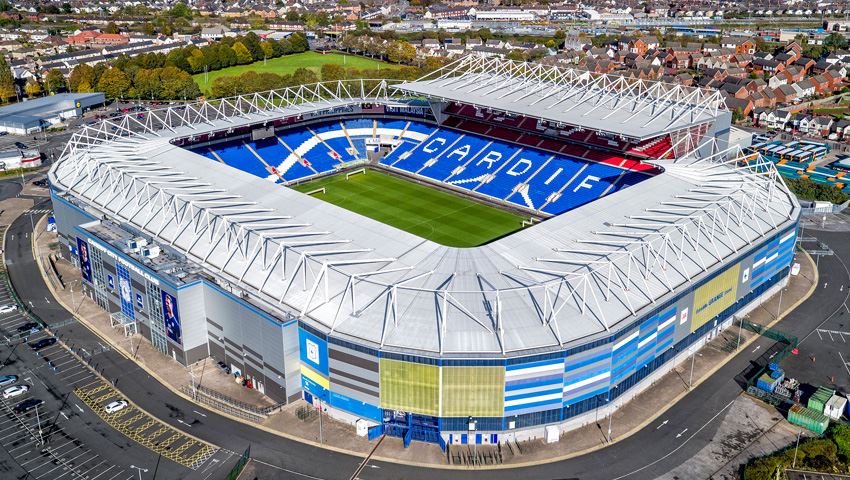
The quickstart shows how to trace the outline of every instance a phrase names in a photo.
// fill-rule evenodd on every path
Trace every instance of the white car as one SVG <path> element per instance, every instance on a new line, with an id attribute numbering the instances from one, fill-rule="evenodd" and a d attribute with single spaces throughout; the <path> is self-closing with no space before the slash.
<path id="1" fill-rule="evenodd" d="M 0 307 L 0 314 L 7 313 L 9 313 L 17 310 L 17 306 L 13 304 L 9 304 L 1 306 Z"/>
<path id="2" fill-rule="evenodd" d="M 114 401 L 108 404 L 104 408 L 106 413 L 111 414 L 117 413 L 129 405 L 126 400 L 118 400 L 118 401 Z"/>
<path id="3" fill-rule="evenodd" d="M 2 395 L 3 399 L 7 399 L 19 396 L 25 393 L 30 389 L 30 385 L 16 385 L 3 390 Z"/>

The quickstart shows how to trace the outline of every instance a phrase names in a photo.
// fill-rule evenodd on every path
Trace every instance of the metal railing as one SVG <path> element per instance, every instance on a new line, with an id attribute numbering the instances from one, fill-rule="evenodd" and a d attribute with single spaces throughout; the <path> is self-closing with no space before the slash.
<path id="1" fill-rule="evenodd" d="M 180 389 L 195 400 L 230 414 L 238 416 L 245 419 L 259 423 L 266 417 L 280 410 L 283 404 L 278 404 L 265 407 L 261 407 L 243 402 L 206 387 L 184 385 Z"/>

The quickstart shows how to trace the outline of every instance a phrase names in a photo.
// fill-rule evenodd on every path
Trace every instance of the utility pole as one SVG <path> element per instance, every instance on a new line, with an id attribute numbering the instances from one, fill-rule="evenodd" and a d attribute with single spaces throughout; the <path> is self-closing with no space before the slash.
<path id="1" fill-rule="evenodd" d="M 131 465 L 130 468 L 132 469 L 136 469 L 138 472 L 139 476 L 139 480 L 142 480 L 142 472 L 148 473 L 148 469 L 135 466 L 136 465 Z"/>
<path id="2" fill-rule="evenodd" d="M 692 386 L 693 374 L 694 370 L 695 356 L 696 352 L 692 349 L 692 359 L 690 371 L 690 375 L 688 385 L 688 389 L 691 390 Z"/>
<path id="3" fill-rule="evenodd" d="M 792 464 L 792 468 L 796 468 L 796 461 L 798 450 L 800 437 L 803 430 L 799 430 L 798 433 L 795 447 L 795 451 Z"/>
<path id="4" fill-rule="evenodd" d="M 37 425 L 39 437 L 39 441 L 42 446 L 44 443 L 42 435 L 42 431 L 40 423 L 40 418 L 38 410 L 38 406 L 36 404 L 35 409 L 35 411 L 37 419 Z"/>

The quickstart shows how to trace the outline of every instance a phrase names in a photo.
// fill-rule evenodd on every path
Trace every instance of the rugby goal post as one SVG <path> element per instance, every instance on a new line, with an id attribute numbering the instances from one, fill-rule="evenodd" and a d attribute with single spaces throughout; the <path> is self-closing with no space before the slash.
<path id="1" fill-rule="evenodd" d="M 366 169 L 365 167 L 346 173 L 346 180 L 349 180 L 350 177 L 356 174 L 360 174 L 361 173 L 365 175 L 366 173 Z"/>

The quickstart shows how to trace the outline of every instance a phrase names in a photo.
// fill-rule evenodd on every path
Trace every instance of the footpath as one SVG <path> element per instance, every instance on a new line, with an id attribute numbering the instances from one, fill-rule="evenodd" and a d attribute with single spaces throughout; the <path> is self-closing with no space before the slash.
<path id="1" fill-rule="evenodd" d="M 208 359 L 187 368 L 156 350 L 150 342 L 137 334 L 125 336 L 123 330 L 110 325 L 109 315 L 91 299 L 81 294 L 79 272 L 72 264 L 58 257 L 59 252 L 56 233 L 45 232 L 46 216 L 37 221 L 33 251 L 42 274 L 56 300 L 111 347 L 132 359 L 142 368 L 176 394 L 236 420 L 288 438 L 360 456 L 369 456 L 374 444 L 354 434 L 354 427 L 331 419 L 301 402 L 282 406 L 256 391 L 245 388 Z M 601 417 L 565 434 L 559 443 L 547 444 L 540 439 L 519 443 L 519 451 L 502 449 L 502 466 L 518 466 L 531 463 L 543 463 L 581 455 L 608 446 L 607 431 L 610 423 L 613 442 L 631 435 L 659 417 L 672 405 L 725 364 L 733 353 L 745 348 L 758 337 L 752 332 L 733 325 L 669 373 L 655 380 L 653 386 L 617 410 L 611 418 Z M 811 295 L 818 281 L 814 262 L 806 253 L 798 253 L 795 261 L 801 263 L 801 269 L 784 290 L 748 315 L 748 321 L 770 327 Z M 404 448 L 400 438 L 386 438 L 372 458 L 383 461 L 451 468 L 447 456 L 435 445 L 413 442 L 409 448 Z M 9 199 L 0 203 L 0 222 L 6 224 L 33 205 L 29 200 Z M 216 404 L 193 400 L 191 392 L 199 386 L 226 399 Z M 272 412 L 259 418 L 241 414 L 252 408 Z M 244 409 L 227 405 L 246 405 Z"/>

